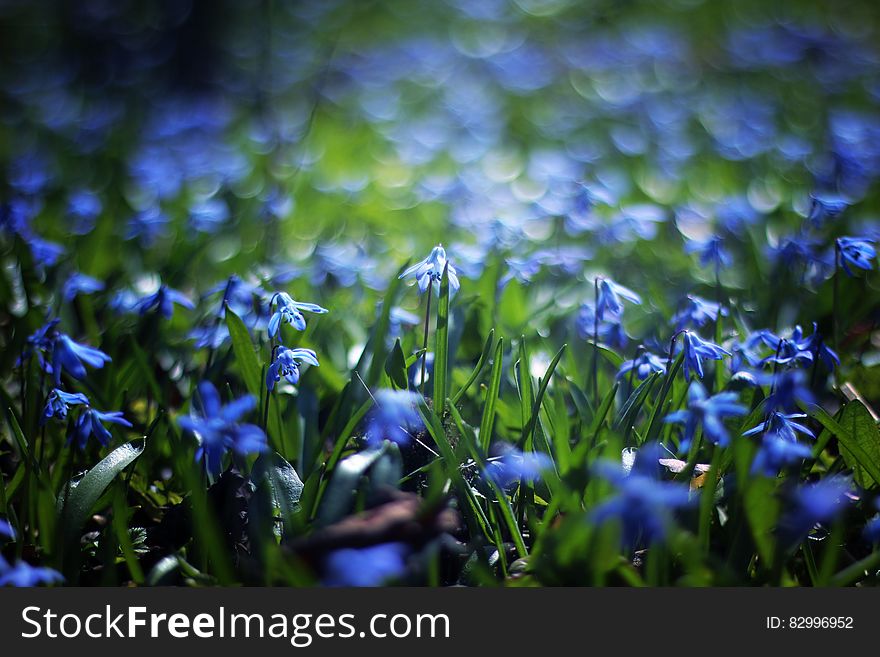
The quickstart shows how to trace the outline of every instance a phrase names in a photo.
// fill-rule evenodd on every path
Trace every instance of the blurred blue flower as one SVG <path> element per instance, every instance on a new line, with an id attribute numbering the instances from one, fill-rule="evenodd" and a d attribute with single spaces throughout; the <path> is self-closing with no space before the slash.
<path id="1" fill-rule="evenodd" d="M 488 459 L 483 476 L 497 484 L 500 488 L 505 489 L 520 481 L 525 481 L 531 483 L 539 479 L 543 473 L 551 469 L 553 465 L 549 456 L 541 452 L 524 452 L 510 445 L 501 443 L 493 445 L 493 452 L 497 455 Z"/>
<path id="2" fill-rule="evenodd" d="M 626 361 L 622 364 L 617 376 L 618 379 L 623 377 L 632 370 L 635 370 L 638 380 L 644 380 L 654 372 L 660 373 L 665 372 L 666 367 L 664 361 L 656 355 L 645 351 L 638 355 L 635 359 Z"/>
<path id="3" fill-rule="evenodd" d="M 268 328 L 268 335 L 273 338 L 278 334 L 282 322 L 293 325 L 298 330 L 303 331 L 306 327 L 306 323 L 301 311 L 305 311 L 324 315 L 328 310 L 316 304 L 295 301 L 290 295 L 284 292 L 277 292 L 272 298 L 270 305 L 275 305 L 275 310 L 269 321 Z"/>
<path id="4" fill-rule="evenodd" d="M 788 413 L 797 412 L 800 403 L 815 403 L 815 398 L 808 385 L 806 376 L 803 370 L 796 369 L 781 372 L 774 375 L 770 374 L 759 377 L 759 383 L 770 386 L 770 392 L 767 397 L 765 403 L 768 409 L 779 410 Z"/>
<path id="5" fill-rule="evenodd" d="M 138 239 L 143 246 L 148 247 L 154 245 L 157 240 L 165 236 L 170 220 L 157 204 L 140 211 L 131 217 L 126 225 L 125 239 Z"/>
<path id="6" fill-rule="evenodd" d="M 324 561 L 324 573 L 323 582 L 326 586 L 339 587 L 373 587 L 382 585 L 390 579 L 398 577 L 404 573 L 406 568 L 406 559 L 409 549 L 404 543 L 386 543 L 362 548 L 347 548 L 333 551 L 327 555 Z"/>
<path id="7" fill-rule="evenodd" d="M 289 382 L 294 385 L 298 383 L 300 376 L 299 362 L 304 362 L 317 367 L 319 363 L 315 353 L 312 349 L 298 348 L 291 349 L 281 345 L 276 348 L 274 359 L 268 368 L 266 375 L 266 384 L 269 391 L 273 391 L 276 384 L 283 377 Z"/>
<path id="8" fill-rule="evenodd" d="M 460 288 L 460 284 L 455 267 L 447 258 L 446 252 L 442 245 L 434 247 L 429 255 L 423 260 L 411 266 L 399 275 L 399 279 L 412 278 L 418 285 L 420 292 L 424 293 L 432 281 L 436 293 L 438 294 L 444 268 L 448 270 L 448 275 L 450 295 L 455 294 Z"/>
<path id="9" fill-rule="evenodd" d="M 621 298 L 629 301 L 635 304 L 641 304 L 641 299 L 639 295 L 625 287 L 618 284 L 607 278 L 600 278 L 598 281 L 598 293 L 596 305 L 596 310 L 599 321 L 604 320 L 607 312 L 617 316 L 623 312 L 623 306 Z"/>
<path id="10" fill-rule="evenodd" d="M 67 200 L 67 217 L 70 222 L 70 231 L 77 235 L 86 235 L 94 229 L 97 219 L 102 212 L 103 206 L 100 197 L 92 191 L 86 190 L 79 190 L 71 193 Z"/>
<path id="11" fill-rule="evenodd" d="M 199 201 L 190 207 L 189 218 L 190 224 L 195 231 L 206 233 L 215 233 L 229 219 L 230 213 L 226 202 L 219 198 L 214 197 Z"/>
<path id="12" fill-rule="evenodd" d="M 717 345 L 703 340 L 694 332 L 685 330 L 682 334 L 683 338 L 684 359 L 683 363 L 686 380 L 690 380 L 692 371 L 696 372 L 697 376 L 702 379 L 704 375 L 702 360 L 705 358 L 716 360 L 722 360 L 724 355 L 730 356 L 730 353 Z"/>
<path id="13" fill-rule="evenodd" d="M 16 533 L 13 527 L 7 520 L 0 518 L 0 539 L 4 538 L 10 540 L 16 540 Z"/>
<path id="14" fill-rule="evenodd" d="M 30 236 L 27 240 L 32 255 L 36 265 L 41 268 L 54 266 L 65 253 L 64 247 L 54 242 L 48 241 L 36 236 Z"/>
<path id="15" fill-rule="evenodd" d="M 239 424 L 240 419 L 255 408 L 257 400 L 251 395 L 246 395 L 224 406 L 215 387 L 210 382 L 204 381 L 198 385 L 198 394 L 194 404 L 194 414 L 178 417 L 178 423 L 181 428 L 194 434 L 200 443 L 195 455 L 196 461 L 203 461 L 208 472 L 216 475 L 221 471 L 223 455 L 230 449 L 242 456 L 265 451 L 267 447 L 267 439 L 263 430 L 254 424 Z"/>
<path id="16" fill-rule="evenodd" d="M 63 420 L 67 418 L 70 405 L 89 405 L 89 399 L 82 393 L 67 393 L 55 387 L 50 393 L 47 399 L 40 421 L 41 425 L 52 418 Z"/>
<path id="17" fill-rule="evenodd" d="M 811 206 L 808 219 L 813 224 L 821 225 L 825 219 L 835 217 L 842 213 L 851 204 L 848 199 L 833 193 L 825 193 L 815 192 L 810 195 L 811 199 Z"/>
<path id="18" fill-rule="evenodd" d="M 170 319 L 173 314 L 175 304 L 191 310 L 195 307 L 192 301 L 183 293 L 178 290 L 169 287 L 165 285 L 161 285 L 155 293 L 149 294 L 139 299 L 135 307 L 142 316 L 151 311 L 156 310 L 166 319 Z"/>
<path id="19" fill-rule="evenodd" d="M 775 432 L 768 432 L 763 436 L 761 445 L 756 455 L 751 470 L 753 474 L 759 473 L 767 477 L 775 477 L 783 469 L 801 463 L 804 459 L 812 457 L 812 451 L 810 447 L 800 443 L 795 439 L 790 439 Z"/>
<path id="20" fill-rule="evenodd" d="M 109 431 L 104 427 L 103 423 L 109 423 L 131 428 L 132 424 L 123 417 L 123 413 L 118 411 L 108 412 L 102 412 L 92 408 L 88 408 L 80 414 L 76 422 L 74 431 L 68 442 L 74 443 L 78 449 L 84 449 L 90 436 L 94 435 L 101 445 L 107 446 L 112 437 Z"/>
<path id="21" fill-rule="evenodd" d="M 800 340 L 800 348 L 810 352 L 813 356 L 813 360 L 819 358 L 829 371 L 833 371 L 840 363 L 840 359 L 836 352 L 827 345 L 818 330 L 817 324 L 813 322 L 813 333 L 807 338 Z"/>
<path id="22" fill-rule="evenodd" d="M 375 446 L 387 439 L 401 446 L 407 446 L 412 440 L 411 432 L 419 429 L 424 425 L 416 407 L 421 401 L 421 396 L 413 391 L 384 389 L 376 392 L 374 396 L 375 404 L 366 427 L 366 437 L 369 445 Z"/>
<path id="23" fill-rule="evenodd" d="M 21 587 L 33 587 L 43 584 L 57 583 L 64 580 L 63 576 L 56 571 L 49 568 L 32 566 L 23 561 L 18 561 L 13 567 L 0 555 L 0 587 L 8 586 Z"/>
<path id="24" fill-rule="evenodd" d="M 865 538 L 870 542 L 875 543 L 880 542 L 880 515 L 878 515 L 867 522 L 863 531 Z M 874 507 L 880 512 L 880 498 L 876 498 L 874 501 Z"/>
<path id="25" fill-rule="evenodd" d="M 699 425 L 703 426 L 703 433 L 710 442 L 724 447 L 729 444 L 729 435 L 723 423 L 724 418 L 745 415 L 748 410 L 738 402 L 738 394 L 733 392 L 722 392 L 709 397 L 703 385 L 698 381 L 693 381 L 688 391 L 688 408 L 675 411 L 666 416 L 664 422 L 668 423 L 685 424 L 684 436 L 680 446 L 681 451 L 687 451 Z"/>
<path id="26" fill-rule="evenodd" d="M 421 321 L 419 316 L 404 309 L 397 306 L 391 308 L 389 316 L 389 337 L 394 338 L 402 335 L 404 331 L 404 327 L 411 327 L 419 325 Z"/>
<path id="27" fill-rule="evenodd" d="M 856 237 L 842 237 L 837 239 L 837 246 L 841 259 L 841 263 L 844 269 L 849 276 L 854 276 L 850 266 L 865 270 L 872 270 L 873 266 L 872 262 L 876 257 L 876 250 L 874 246 L 875 240 L 873 239 Z"/>
<path id="28" fill-rule="evenodd" d="M 606 319 L 598 322 L 598 335 L 600 342 L 610 346 L 615 349 L 624 349 L 628 343 L 629 338 L 619 318 L 611 315 Z M 584 339 L 592 339 L 596 326 L 594 308 L 591 303 L 585 303 L 581 307 L 575 321 L 577 333 Z"/>
<path id="29" fill-rule="evenodd" d="M 732 258 L 726 249 L 723 244 L 723 239 L 719 236 L 712 236 L 702 241 L 695 240 L 688 242 L 685 247 L 686 253 L 694 253 L 698 254 L 700 264 L 705 267 L 711 266 L 717 271 L 732 264 Z"/>
<path id="30" fill-rule="evenodd" d="M 102 368 L 105 363 L 111 361 L 110 357 L 102 351 L 76 342 L 64 333 L 58 333 L 54 338 L 53 342 L 52 363 L 51 367 L 56 387 L 60 386 L 62 371 L 67 370 L 75 379 L 82 380 L 86 375 L 85 365 L 98 369 Z"/>
<path id="31" fill-rule="evenodd" d="M 622 524 L 624 542 L 633 548 L 641 537 L 647 543 L 664 540 L 672 521 L 673 510 L 692 504 L 687 484 L 659 480 L 660 470 L 659 459 L 663 454 L 660 446 L 655 443 L 648 443 L 638 450 L 631 468 L 628 473 L 619 462 L 601 461 L 592 466 L 594 473 L 613 484 L 618 490 L 617 494 L 593 509 L 590 515 L 592 521 L 599 525 L 615 518 Z"/>
<path id="32" fill-rule="evenodd" d="M 780 521 L 780 530 L 787 539 L 797 545 L 817 524 L 831 522 L 846 509 L 845 502 L 852 483 L 849 478 L 839 475 L 830 475 L 814 483 L 801 485 L 797 488 L 792 497 L 789 508 Z"/>
<path id="33" fill-rule="evenodd" d="M 672 318 L 673 324 L 677 330 L 689 327 L 692 328 L 700 328 L 710 322 L 716 322 L 720 311 L 722 316 L 727 316 L 727 308 L 721 307 L 718 303 L 709 301 L 695 295 L 688 295 L 685 307 L 678 311 Z"/>
<path id="34" fill-rule="evenodd" d="M 88 295 L 98 292 L 103 291 L 105 287 L 104 283 L 90 276 L 80 273 L 72 273 L 62 286 L 62 297 L 65 302 L 71 302 L 77 295 L 82 294 Z"/>

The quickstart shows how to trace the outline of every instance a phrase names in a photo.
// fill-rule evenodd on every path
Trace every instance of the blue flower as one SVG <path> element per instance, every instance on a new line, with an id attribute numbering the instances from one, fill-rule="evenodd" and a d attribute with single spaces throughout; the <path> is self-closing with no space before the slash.
<path id="1" fill-rule="evenodd" d="M 772 349 L 771 354 L 759 361 L 760 366 L 770 363 L 785 365 L 792 363 L 796 365 L 810 365 L 813 360 L 813 354 L 809 347 L 809 342 L 803 338 L 803 333 L 800 326 L 796 326 L 788 338 L 781 337 L 766 329 L 757 331 L 751 335 L 750 340 L 759 340 Z"/>
<path id="2" fill-rule="evenodd" d="M 325 557 L 324 566 L 325 573 L 323 583 L 328 586 L 357 587 L 370 587 L 379 586 L 391 579 L 400 576 L 406 570 L 406 559 L 409 549 L 405 544 L 397 542 L 381 544 L 362 548 L 347 548 L 333 551 Z"/>
<path id="3" fill-rule="evenodd" d="M 706 300 L 698 296 L 692 295 L 688 295 L 686 305 L 672 317 L 672 321 L 678 331 L 686 327 L 700 328 L 710 322 L 716 321 L 720 312 L 723 317 L 728 314 L 726 308 L 721 307 L 720 304 Z"/>
<path id="4" fill-rule="evenodd" d="M 598 321 L 598 336 L 600 341 L 616 349 L 624 349 L 630 340 L 619 318 L 610 315 L 607 319 Z M 593 339 L 596 327 L 594 306 L 590 303 L 586 303 L 581 306 L 575 322 L 578 333 L 584 339 Z"/>
<path id="5" fill-rule="evenodd" d="M 48 396 L 40 422 L 41 425 L 51 418 L 56 418 L 64 421 L 67 417 L 70 405 L 89 405 L 89 399 L 82 393 L 68 393 L 54 387 Z"/>
<path id="6" fill-rule="evenodd" d="M 0 587 L 8 586 L 21 587 L 34 587 L 40 584 L 50 584 L 63 581 L 63 576 L 56 571 L 49 568 L 32 566 L 23 561 L 17 562 L 13 567 L 0 556 Z"/>
<path id="7" fill-rule="evenodd" d="M 34 236 L 30 236 L 27 240 L 29 246 L 34 260 L 38 267 L 50 267 L 54 266 L 65 252 L 64 247 L 56 243 Z"/>
<path id="8" fill-rule="evenodd" d="M 702 360 L 705 358 L 716 360 L 721 360 L 724 355 L 730 356 L 730 353 L 717 345 L 703 340 L 695 333 L 691 331 L 683 331 L 684 359 L 683 365 L 686 379 L 690 380 L 692 370 L 696 372 L 697 376 L 702 379 L 704 375 Z"/>
<path id="9" fill-rule="evenodd" d="M 444 269 L 447 268 L 450 294 L 455 294 L 460 288 L 460 284 L 456 270 L 451 261 L 447 260 L 447 253 L 441 244 L 432 249 L 431 253 L 423 260 L 407 268 L 398 278 L 402 279 L 412 277 L 419 287 L 420 292 L 424 293 L 433 281 L 436 294 L 439 294 L 439 287 Z"/>
<path id="10" fill-rule="evenodd" d="M 747 409 L 738 403 L 738 394 L 733 392 L 724 392 L 708 397 L 705 389 L 699 381 L 693 381 L 688 391 L 688 405 L 687 409 L 678 410 L 665 417 L 665 422 L 685 425 L 684 437 L 680 446 L 681 451 L 687 451 L 694 436 L 697 427 L 702 424 L 704 434 L 712 443 L 725 447 L 729 442 L 729 436 L 722 420 L 727 417 L 740 416 L 747 414 Z"/>
<path id="11" fill-rule="evenodd" d="M 63 370 L 68 370 L 73 377 L 79 380 L 85 379 L 86 374 L 85 365 L 98 369 L 102 368 L 105 363 L 111 361 L 110 357 L 102 351 L 76 342 L 65 334 L 60 333 L 55 337 L 52 358 L 52 370 L 56 387 L 60 385 L 61 377 Z"/>
<path id="12" fill-rule="evenodd" d="M 665 372 L 666 368 L 663 360 L 654 354 L 647 352 L 643 352 L 634 359 L 625 361 L 622 365 L 617 375 L 618 380 L 634 369 L 638 380 L 645 380 L 650 374 L 655 372 L 660 373 Z"/>
<path id="13" fill-rule="evenodd" d="M 276 383 L 283 377 L 292 384 L 297 384 L 300 377 L 299 362 L 304 362 L 317 367 L 319 363 L 315 353 L 312 349 L 298 348 L 291 349 L 280 345 L 276 350 L 274 359 L 267 370 L 266 379 L 266 384 L 269 391 L 274 389 Z"/>
<path id="14" fill-rule="evenodd" d="M 685 251 L 688 253 L 698 253 L 700 264 L 705 267 L 711 266 L 718 270 L 724 267 L 729 267 L 732 262 L 731 256 L 724 247 L 722 238 L 718 236 L 713 236 L 703 241 L 691 241 L 686 244 Z"/>
<path id="15" fill-rule="evenodd" d="M 137 213 L 128 221 L 125 234 L 125 239 L 131 239 L 138 238 L 142 245 L 149 247 L 153 245 L 159 238 L 164 236 L 170 221 L 167 215 L 157 206 L 151 206 Z"/>
<path id="16" fill-rule="evenodd" d="M 218 475 L 222 466 L 222 458 L 229 448 L 241 455 L 263 452 L 267 449 L 266 435 L 260 427 L 250 424 L 238 424 L 239 419 L 254 409 L 257 403 L 253 396 L 247 395 L 224 406 L 222 405 L 216 388 L 209 382 L 205 381 L 198 386 L 198 414 L 178 418 L 178 424 L 185 430 L 195 434 L 200 443 L 194 458 L 198 461 L 204 461 L 209 472 Z"/>
<path id="17" fill-rule="evenodd" d="M 804 459 L 812 457 L 812 451 L 808 446 L 774 432 L 768 432 L 763 437 L 761 446 L 758 451 L 752 466 L 752 473 L 759 473 L 770 478 L 776 476 L 781 469 L 801 463 Z"/>
<path id="18" fill-rule="evenodd" d="M 792 420 L 800 419 L 807 417 L 806 414 L 798 413 L 785 414 L 774 410 L 770 415 L 766 421 L 761 423 L 755 427 L 744 432 L 742 436 L 749 436 L 764 433 L 773 433 L 784 439 L 791 441 L 796 441 L 798 432 L 815 439 L 815 436 L 811 430 L 805 426 Z"/>
<path id="19" fill-rule="evenodd" d="M 676 509 L 688 506 L 691 502 L 688 486 L 680 483 L 666 482 L 659 479 L 659 459 L 663 454 L 657 443 L 650 443 L 643 446 L 636 455 L 631 469 L 627 472 L 620 463 L 603 461 L 594 465 L 593 470 L 597 475 L 610 482 L 619 490 L 617 494 L 594 508 L 590 516 L 593 522 L 600 524 L 616 518 L 622 525 L 624 542 L 630 546 L 635 546 L 641 535 L 648 543 L 664 539 L 672 520 L 672 512 Z"/>
<path id="20" fill-rule="evenodd" d="M 292 325 L 298 330 L 303 331 L 306 327 L 306 323 L 301 311 L 305 311 L 324 315 L 328 310 L 316 304 L 295 301 L 290 295 L 284 292 L 277 292 L 272 298 L 270 305 L 275 304 L 275 310 L 269 321 L 268 328 L 269 336 L 273 338 L 277 335 L 282 321 Z"/>
<path id="21" fill-rule="evenodd" d="M 641 304 L 641 299 L 638 294 L 627 288 L 616 283 L 610 279 L 606 278 L 600 278 L 598 284 L 598 293 L 596 307 L 596 312 L 600 321 L 605 319 L 606 311 L 616 316 L 620 315 L 623 311 L 623 306 L 621 298 L 629 301 L 635 304 Z"/>
<path id="22" fill-rule="evenodd" d="M 845 508 L 844 504 L 851 485 L 850 479 L 839 475 L 831 475 L 815 483 L 802 485 L 797 489 L 792 497 L 791 506 L 780 521 L 780 531 L 793 543 L 799 543 L 817 524 L 832 522 Z"/>
<path id="23" fill-rule="evenodd" d="M 71 223 L 71 232 L 78 235 L 85 235 L 91 232 L 94 228 L 97 218 L 101 214 L 103 207 L 101 200 L 95 193 L 87 190 L 79 190 L 70 194 L 67 201 L 67 215 Z"/>
<path id="24" fill-rule="evenodd" d="M 873 270 L 872 260 L 876 258 L 876 250 L 874 246 L 875 240 L 873 239 L 854 237 L 842 237 L 837 239 L 837 248 L 839 252 L 842 266 L 849 276 L 854 276 L 850 266 L 865 270 Z"/>
<path id="25" fill-rule="evenodd" d="M 510 445 L 504 444 L 496 444 L 493 450 L 501 455 L 490 458 L 483 473 L 484 477 L 491 480 L 504 490 L 519 481 L 533 482 L 541 477 L 542 473 L 553 467 L 550 457 L 542 452 L 524 452 Z"/>
<path id="26" fill-rule="evenodd" d="M 104 422 L 131 428 L 131 423 L 123 417 L 123 413 L 118 411 L 108 412 L 102 412 L 92 408 L 83 411 L 77 420 L 74 431 L 68 442 L 74 442 L 79 449 L 84 449 L 89 439 L 93 434 L 103 447 L 108 445 L 112 437 L 109 431 L 103 426 Z"/>
<path id="27" fill-rule="evenodd" d="M 807 384 L 806 377 L 803 370 L 795 369 L 782 372 L 775 375 L 766 375 L 759 378 L 759 382 L 764 385 L 769 385 L 771 389 L 765 402 L 768 409 L 779 410 L 786 412 L 794 412 L 798 407 L 800 403 L 814 403 L 815 399 Z"/>
<path id="28" fill-rule="evenodd" d="M 831 218 L 840 214 L 851 204 L 849 200 L 833 193 L 815 192 L 810 195 L 811 199 L 811 206 L 808 220 L 815 224 L 820 224 L 827 218 Z"/>
<path id="29" fill-rule="evenodd" d="M 179 291 L 162 284 L 155 293 L 142 297 L 137 303 L 136 308 L 142 316 L 143 315 L 155 309 L 166 319 L 170 319 L 174 311 L 174 305 L 176 304 L 188 309 L 194 309 L 194 304 L 186 295 Z"/>
<path id="30" fill-rule="evenodd" d="M 7 520 L 0 518 L 0 538 L 4 538 L 10 540 L 16 540 L 16 533 L 13 527 Z"/>
<path id="31" fill-rule="evenodd" d="M 812 335 L 808 338 L 806 338 L 800 343 L 801 349 L 809 351 L 813 356 L 814 360 L 818 357 L 829 371 L 833 371 L 840 363 L 840 359 L 836 352 L 826 345 L 823 338 L 818 331 L 817 325 L 814 321 Z"/>
<path id="32" fill-rule="evenodd" d="M 90 276 L 80 273 L 74 273 L 67 279 L 62 288 L 62 296 L 65 302 L 71 302 L 78 294 L 91 294 L 102 291 L 105 287 L 104 283 Z"/>
<path id="33" fill-rule="evenodd" d="M 413 391 L 382 389 L 375 393 L 374 398 L 376 404 L 367 423 L 366 436 L 368 443 L 372 446 L 378 445 L 384 440 L 389 440 L 401 446 L 406 446 L 412 441 L 411 431 L 419 429 L 424 425 L 417 410 L 417 406 L 421 400 L 421 396 Z"/>

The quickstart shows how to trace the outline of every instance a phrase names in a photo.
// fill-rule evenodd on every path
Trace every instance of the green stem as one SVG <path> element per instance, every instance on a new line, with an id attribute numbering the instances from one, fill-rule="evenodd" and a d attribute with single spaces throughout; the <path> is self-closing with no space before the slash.
<path id="1" fill-rule="evenodd" d="M 433 283 L 433 279 L 429 279 L 429 284 L 427 290 L 427 298 L 425 319 L 423 345 L 424 353 L 422 357 L 422 362 L 420 384 L 420 389 L 423 396 L 425 393 L 425 388 L 424 388 L 426 372 L 427 348 L 428 344 L 429 324 L 431 304 L 431 299 Z"/>

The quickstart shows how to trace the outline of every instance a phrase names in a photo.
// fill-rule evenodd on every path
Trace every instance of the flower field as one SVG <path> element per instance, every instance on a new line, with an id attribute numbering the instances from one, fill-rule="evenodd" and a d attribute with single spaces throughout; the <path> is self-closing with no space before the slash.
<path id="1" fill-rule="evenodd" d="M 880 580 L 880 283 L 875 246 L 880 236 L 880 6 L 869 2 L 466 0 L 363 2 L 86 2 L 0 2 L 0 569 L 0 585 L 157 586 L 876 586 Z"/>

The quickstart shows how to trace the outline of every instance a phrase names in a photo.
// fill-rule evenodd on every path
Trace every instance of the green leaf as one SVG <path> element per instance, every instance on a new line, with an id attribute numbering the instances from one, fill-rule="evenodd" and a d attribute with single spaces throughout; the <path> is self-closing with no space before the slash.
<path id="1" fill-rule="evenodd" d="M 490 356 L 493 342 L 494 342 L 494 328 L 489 333 L 484 345 L 482 352 L 474 369 L 464 385 L 455 394 L 452 398 L 452 403 L 457 405 L 460 400 L 478 378 Z"/>
<path id="2" fill-rule="evenodd" d="M 260 455 L 254 464 L 251 479 L 256 482 L 262 480 L 267 483 L 271 492 L 271 498 L 274 508 L 279 511 L 286 530 L 290 531 L 290 519 L 293 514 L 299 511 L 304 484 L 291 464 L 276 452 L 267 452 Z"/>
<path id="3" fill-rule="evenodd" d="M 530 417 L 524 429 L 520 442 L 521 447 L 529 443 L 534 431 L 539 415 L 541 405 L 551 378 L 567 346 L 564 344 L 554 357 L 540 381 L 537 393 L 532 404 Z M 528 377 L 527 373 L 523 374 Z"/>
<path id="4" fill-rule="evenodd" d="M 855 482 L 863 488 L 869 488 L 880 482 L 880 431 L 870 413 L 860 401 L 852 400 L 844 407 L 839 423 L 818 406 L 810 406 L 804 410 L 818 421 L 838 438 L 842 455 L 848 466 L 853 469 Z"/>
<path id="5" fill-rule="evenodd" d="M 81 531 L 89 517 L 95 504 L 115 477 L 143 453 L 146 441 L 144 439 L 125 444 L 115 449 L 83 476 L 70 481 L 59 496 L 56 507 L 62 527 L 63 546 L 66 564 L 77 564 L 73 559 L 74 554 L 78 557 L 78 547 Z"/>
<path id="6" fill-rule="evenodd" d="M 408 381 L 406 367 L 406 359 L 398 337 L 385 362 L 384 371 L 388 376 L 394 388 L 400 390 L 405 390 L 408 386 Z"/>
<path id="7" fill-rule="evenodd" d="M 361 371 L 367 354 L 371 354 L 370 366 L 367 374 L 366 381 L 368 387 L 372 387 L 378 384 L 385 355 L 386 336 L 390 325 L 390 314 L 403 283 L 399 276 L 409 266 L 409 259 L 398 271 L 398 276 L 393 276 L 383 299 L 379 318 L 373 328 L 359 360 L 354 369 L 356 371 Z"/>
<path id="8" fill-rule="evenodd" d="M 385 452 L 385 446 L 353 454 L 342 460 L 336 465 L 331 479 L 322 497 L 316 520 L 318 526 L 326 526 L 341 519 L 347 515 L 350 509 L 354 495 L 361 478 L 369 469 Z"/>
<path id="9" fill-rule="evenodd" d="M 434 410 L 438 417 L 442 417 L 446 401 L 446 395 L 449 385 L 449 333 L 449 315 L 450 295 L 447 263 L 442 274 L 438 307 L 437 323 L 435 331 L 435 345 L 433 375 L 433 390 Z"/>
<path id="10" fill-rule="evenodd" d="M 227 305 L 225 314 L 235 356 L 242 379 L 248 391 L 260 400 L 262 387 L 261 375 L 262 367 L 251 340 L 250 333 L 242 321 L 231 308 Z"/>
<path id="11" fill-rule="evenodd" d="M 654 383 L 660 375 L 658 372 L 654 372 L 634 390 L 628 399 L 618 413 L 613 425 L 615 431 L 628 430 L 645 401 Z"/>
<path id="12" fill-rule="evenodd" d="M 480 445 L 484 452 L 488 450 L 491 440 L 496 411 L 496 407 L 499 394 L 502 374 L 503 360 L 503 338 L 499 338 L 495 351 L 489 386 L 486 394 L 481 422 L 479 435 Z"/>

